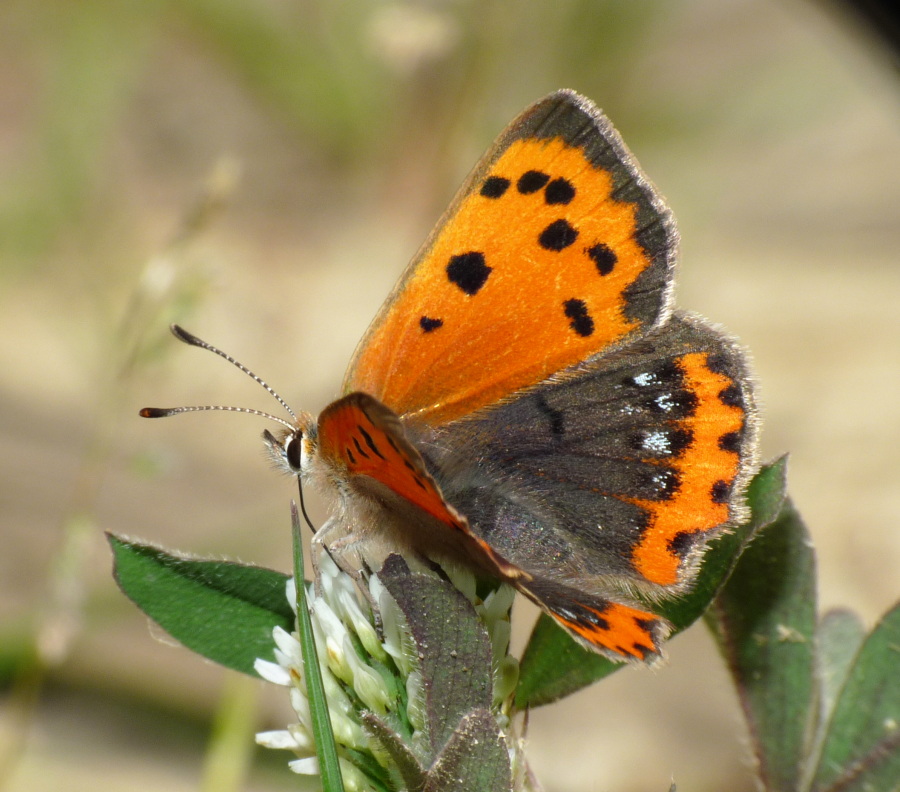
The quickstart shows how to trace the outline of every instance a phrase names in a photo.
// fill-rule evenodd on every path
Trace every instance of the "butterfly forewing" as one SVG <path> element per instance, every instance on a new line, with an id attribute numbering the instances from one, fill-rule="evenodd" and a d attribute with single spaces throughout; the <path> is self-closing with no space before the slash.
<path id="1" fill-rule="evenodd" d="M 434 425 L 456 420 L 640 333 L 665 319 L 677 237 L 671 216 L 605 117 L 579 95 L 563 90 L 532 106 L 511 124 L 481 161 L 442 222 L 408 269 L 361 342 L 345 379 L 345 392 L 360 390 L 371 393 L 398 413 Z"/>

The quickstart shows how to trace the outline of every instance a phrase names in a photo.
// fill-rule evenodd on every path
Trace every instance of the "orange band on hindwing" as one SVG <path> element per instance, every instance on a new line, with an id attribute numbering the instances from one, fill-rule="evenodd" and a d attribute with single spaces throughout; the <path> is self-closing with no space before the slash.
<path id="1" fill-rule="evenodd" d="M 655 635 L 664 622 L 653 614 L 618 603 L 609 603 L 604 609 L 596 609 L 582 604 L 576 613 L 550 611 L 551 615 L 561 624 L 589 644 L 625 659 L 646 660 L 659 653 L 659 642 Z"/>
<path id="2" fill-rule="evenodd" d="M 527 581 L 516 581 L 519 590 L 537 604 L 582 643 L 592 649 L 619 660 L 648 660 L 661 654 L 660 645 L 670 629 L 668 622 L 649 612 L 600 596 L 596 596 L 574 589 L 558 581 L 540 577 Z"/>
<path id="3" fill-rule="evenodd" d="M 708 353 L 696 352 L 679 357 L 676 362 L 684 374 L 686 390 L 696 398 L 696 409 L 681 424 L 691 431 L 692 441 L 673 463 L 680 485 L 668 499 L 654 501 L 622 498 L 643 507 L 649 515 L 648 525 L 633 555 L 634 566 L 648 581 L 665 586 L 679 584 L 679 572 L 683 559 L 681 544 L 690 545 L 691 538 L 711 531 L 727 522 L 732 490 L 740 469 L 740 455 L 746 420 L 745 408 L 740 404 L 738 385 L 727 375 L 715 372 L 708 364 Z"/>

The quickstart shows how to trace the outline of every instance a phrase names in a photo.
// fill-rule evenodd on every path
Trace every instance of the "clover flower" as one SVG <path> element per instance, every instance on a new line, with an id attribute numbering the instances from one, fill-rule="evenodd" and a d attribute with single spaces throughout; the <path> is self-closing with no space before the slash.
<path id="1" fill-rule="evenodd" d="M 518 661 L 508 654 L 513 589 L 503 585 L 479 598 L 473 574 L 461 569 L 444 570 L 454 587 L 432 570 L 411 572 L 399 556 L 391 556 L 380 574 L 369 574 L 363 596 L 352 578 L 340 570 L 326 552 L 319 558 L 318 585 L 306 584 L 310 613 L 344 784 L 348 792 L 406 788 L 403 776 L 410 771 L 396 755 L 400 741 L 424 776 L 437 764 L 444 746 L 436 743 L 436 735 L 453 738 L 457 721 L 441 722 L 455 705 L 455 717 L 471 731 L 473 722 L 480 723 L 485 743 L 497 742 L 514 771 L 520 764 L 521 741 L 513 734 L 510 721 L 511 696 L 518 676 Z M 298 720 L 284 729 L 258 733 L 255 740 L 265 747 L 291 750 L 298 757 L 288 764 L 294 772 L 312 776 L 319 773 L 300 645 L 296 636 L 276 626 L 273 632 L 275 662 L 257 658 L 254 669 L 267 681 L 289 688 L 290 700 Z M 444 692 L 432 678 L 456 673 L 461 667 L 472 680 L 475 700 L 457 683 Z M 431 597 L 431 613 L 409 607 L 409 586 Z M 450 629 L 451 643 L 444 645 L 428 633 L 436 625 Z M 293 578 L 287 584 L 286 596 L 294 608 L 296 593 Z M 483 677 L 468 669 L 480 651 Z"/>

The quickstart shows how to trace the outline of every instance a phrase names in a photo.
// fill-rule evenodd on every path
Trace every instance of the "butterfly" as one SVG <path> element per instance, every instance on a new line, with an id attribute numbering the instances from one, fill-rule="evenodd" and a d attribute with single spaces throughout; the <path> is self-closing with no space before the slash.
<path id="1" fill-rule="evenodd" d="M 537 102 L 512 121 L 481 159 L 363 336 L 348 367 L 340 397 L 317 417 L 302 412 L 280 436 L 264 434 L 273 455 L 287 470 L 334 496 L 337 509 L 315 538 L 340 556 L 342 549 L 378 544 L 432 560 L 462 564 L 482 576 L 511 584 L 585 646 L 615 660 L 655 660 L 671 627 L 653 605 L 690 588 L 707 544 L 742 513 L 742 492 L 754 463 L 755 419 L 753 388 L 744 353 L 730 338 L 700 317 L 672 310 L 672 294 L 678 235 L 671 212 L 606 117 L 584 96 L 562 89 Z"/>

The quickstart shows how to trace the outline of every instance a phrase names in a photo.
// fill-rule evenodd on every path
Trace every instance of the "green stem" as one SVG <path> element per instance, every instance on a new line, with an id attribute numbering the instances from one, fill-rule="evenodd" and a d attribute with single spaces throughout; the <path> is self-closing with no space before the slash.
<path id="1" fill-rule="evenodd" d="M 310 705 L 313 733 L 324 792 L 343 792 L 344 788 L 321 674 L 306 596 L 300 519 L 296 503 L 292 502 L 291 514 L 292 518 L 294 577 L 296 584 L 296 599 L 298 632 L 303 660 L 305 679 Z"/>

